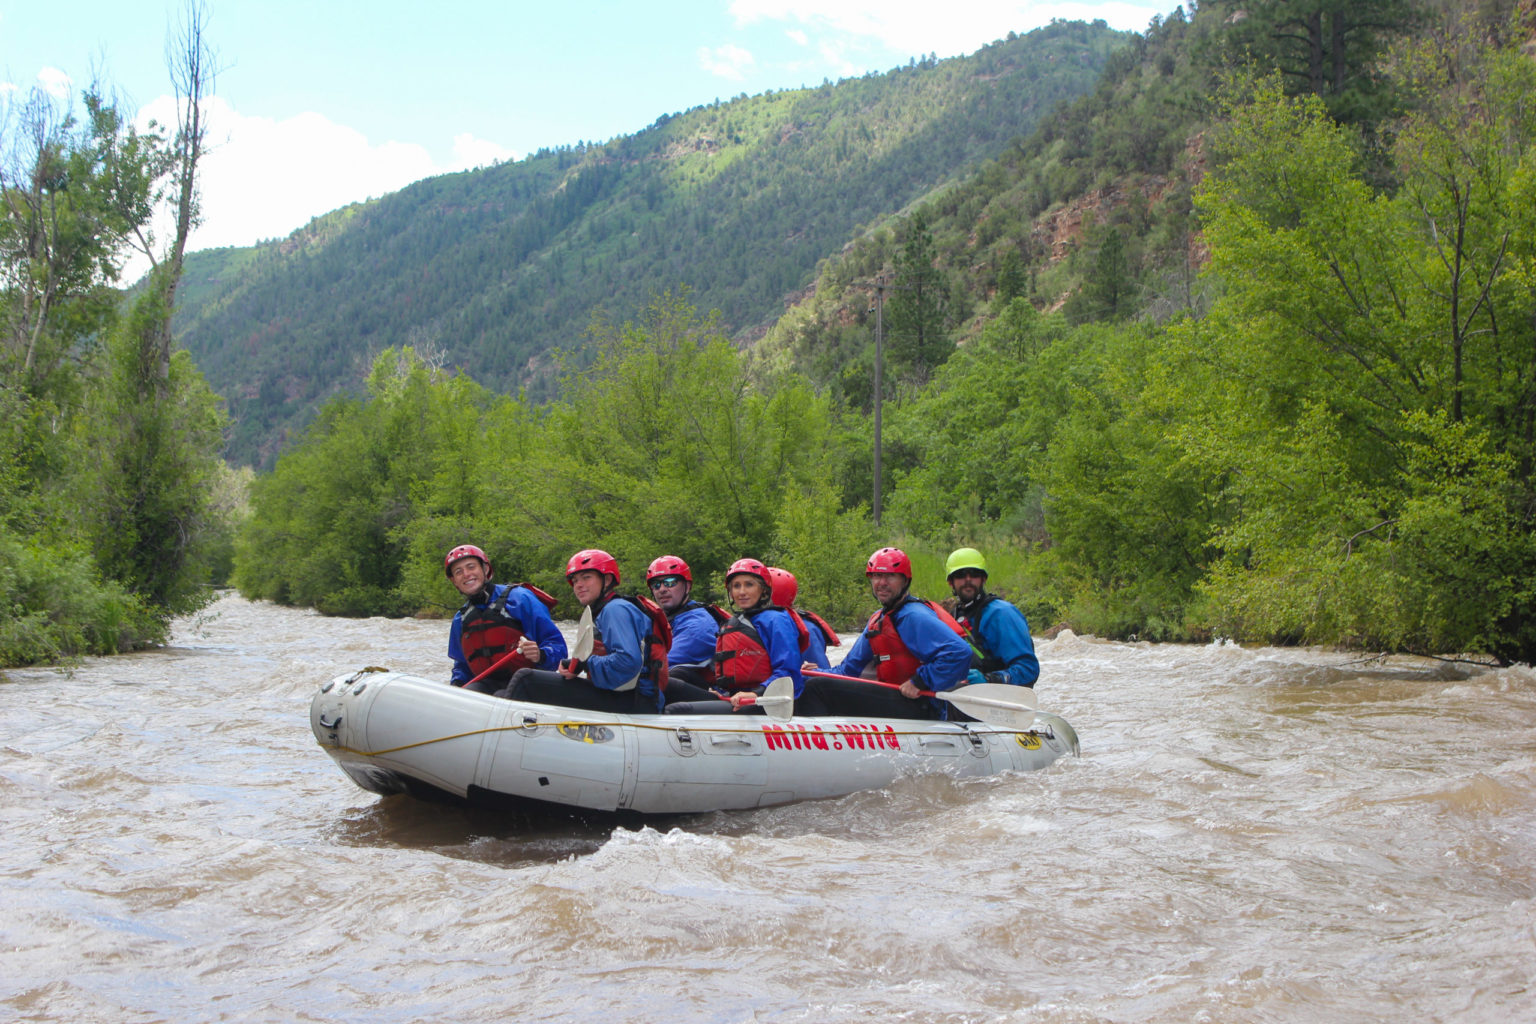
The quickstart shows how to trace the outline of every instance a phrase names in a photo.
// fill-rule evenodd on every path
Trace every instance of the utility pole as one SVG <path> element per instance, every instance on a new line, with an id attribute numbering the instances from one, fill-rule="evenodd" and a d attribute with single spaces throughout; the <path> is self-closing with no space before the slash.
<path id="1" fill-rule="evenodd" d="M 882 407 L 883 401 L 883 294 L 885 283 L 883 274 L 876 277 L 876 328 L 873 399 L 873 499 L 872 509 L 874 525 L 878 528 L 881 522 L 882 507 L 881 490 Z"/>

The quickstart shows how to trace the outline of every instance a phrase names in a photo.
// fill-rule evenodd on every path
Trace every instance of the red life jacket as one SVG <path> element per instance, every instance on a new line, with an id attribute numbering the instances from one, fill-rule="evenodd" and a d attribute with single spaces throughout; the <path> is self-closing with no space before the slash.
<path id="1" fill-rule="evenodd" d="M 877 678 L 883 682 L 899 684 L 913 678 L 922 663 L 906 646 L 898 634 L 892 617 L 883 608 L 871 617 L 864 634 L 875 657 Z M 964 628 L 941 606 L 930 600 L 918 598 L 908 595 L 892 611 L 898 610 L 908 603 L 919 603 L 931 609 L 941 621 L 963 639 L 967 637 Z"/>
<path id="2" fill-rule="evenodd" d="M 754 625 L 745 612 L 737 612 L 722 626 L 717 638 L 714 666 L 716 682 L 732 692 L 751 689 L 768 681 L 772 670 L 771 657 Z M 762 610 L 787 611 L 798 631 L 799 651 L 804 652 L 809 644 L 809 636 L 803 621 L 793 610 L 771 605 Z"/>
<path id="3" fill-rule="evenodd" d="M 664 692 L 668 679 L 668 652 L 672 639 L 671 623 L 665 611 L 651 599 L 642 595 L 628 595 L 615 593 L 598 601 L 594 607 L 594 618 L 609 599 L 618 598 L 633 604 L 646 614 L 652 624 L 643 639 L 645 649 L 642 653 L 643 666 L 641 674 L 649 677 L 656 685 L 659 691 Z M 599 630 L 594 627 L 594 635 L 592 656 L 606 655 L 607 651 Z"/>
<path id="4" fill-rule="evenodd" d="M 468 601 L 461 610 L 461 648 L 473 676 L 478 676 L 508 653 L 514 651 L 526 632 L 525 625 L 505 607 L 514 588 L 523 586 L 548 607 L 553 608 L 556 602 L 554 598 L 531 584 L 519 583 L 510 585 L 491 603 L 482 607 Z M 520 668 L 533 666 L 522 654 L 515 654 L 486 678 L 503 681 Z"/>
<path id="5" fill-rule="evenodd" d="M 815 613 L 801 610 L 798 614 L 816 624 L 820 628 L 826 639 L 827 647 L 837 647 L 841 642 L 837 634 L 824 619 Z"/>

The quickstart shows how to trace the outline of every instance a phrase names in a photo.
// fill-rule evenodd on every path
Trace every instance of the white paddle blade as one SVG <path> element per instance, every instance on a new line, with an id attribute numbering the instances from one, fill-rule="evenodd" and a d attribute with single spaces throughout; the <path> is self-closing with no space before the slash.
<path id="1" fill-rule="evenodd" d="M 589 606 L 584 608 L 578 623 L 578 627 L 574 646 L 571 652 L 571 658 L 584 661 L 591 656 L 594 645 L 594 626 L 591 610 Z"/>
<path id="2" fill-rule="evenodd" d="M 768 682 L 763 695 L 759 696 L 755 703 L 762 708 L 765 716 L 778 721 L 786 721 L 793 717 L 793 680 L 785 675 Z"/>
<path id="3" fill-rule="evenodd" d="M 955 690 L 938 692 L 935 696 L 949 701 L 973 718 L 995 725 L 1022 730 L 1030 728 L 1034 723 L 1037 698 L 1032 688 L 1002 684 L 981 683 L 961 687 Z"/>

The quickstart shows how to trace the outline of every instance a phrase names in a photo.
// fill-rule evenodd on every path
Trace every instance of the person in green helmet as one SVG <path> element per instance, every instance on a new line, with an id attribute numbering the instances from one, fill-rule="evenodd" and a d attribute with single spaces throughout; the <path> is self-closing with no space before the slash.
<path id="1" fill-rule="evenodd" d="M 947 580 L 957 600 L 956 617 L 968 634 L 968 639 L 981 656 L 981 665 L 970 673 L 970 682 L 1000 683 L 1032 687 L 1039 675 L 1039 666 L 1026 618 L 1014 604 L 986 593 L 985 586 L 988 574 L 984 556 L 977 549 L 966 547 L 953 551 L 946 562 Z"/>

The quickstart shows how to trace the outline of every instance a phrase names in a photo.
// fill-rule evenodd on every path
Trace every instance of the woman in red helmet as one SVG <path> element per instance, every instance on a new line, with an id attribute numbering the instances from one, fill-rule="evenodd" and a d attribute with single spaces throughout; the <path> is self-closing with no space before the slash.
<path id="1" fill-rule="evenodd" d="M 570 557 L 566 575 L 576 601 L 592 610 L 595 638 L 593 654 L 584 660 L 566 659 L 553 671 L 522 669 L 499 695 L 514 700 L 617 713 L 655 713 L 660 711 L 670 630 L 664 613 L 651 601 L 617 593 L 621 575 L 616 560 L 604 550 L 586 549 Z"/>
<path id="2" fill-rule="evenodd" d="M 554 599 L 528 584 L 491 584 L 493 570 L 483 550 L 475 545 L 456 545 L 444 558 L 445 575 L 466 600 L 451 621 L 448 652 L 453 664 L 450 683 L 478 692 L 493 693 L 503 688 L 517 669 L 539 665 L 555 665 L 568 654 L 564 639 L 549 612 Z"/>
<path id="3" fill-rule="evenodd" d="M 795 697 L 799 697 L 805 685 L 800 672 L 806 641 L 805 627 L 793 613 L 772 603 L 772 583 L 766 566 L 758 559 L 744 558 L 733 563 L 727 573 L 726 585 L 736 610 L 718 632 L 714 657 L 716 695 L 726 699 L 702 700 L 689 693 L 690 700 L 668 703 L 666 713 L 708 713 L 753 710 L 755 698 L 763 693 L 768 682 L 785 675 L 793 681 Z"/>
<path id="4" fill-rule="evenodd" d="M 920 696 L 920 691 L 951 690 L 966 680 L 973 652 L 959 625 L 937 604 L 910 596 L 911 561 L 903 551 L 887 546 L 876 551 L 867 562 L 866 573 L 873 595 L 881 605 L 842 662 L 830 671 L 850 678 L 845 681 L 819 676 L 811 679 L 807 687 L 808 704 L 831 715 L 862 717 L 933 719 L 946 718 L 947 702 Z M 900 684 L 898 689 L 873 686 L 858 680 L 869 667 L 881 682 Z"/>

